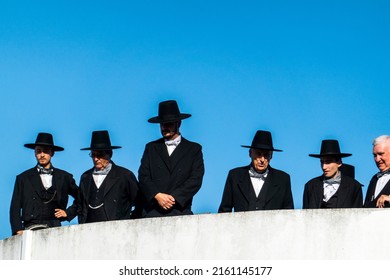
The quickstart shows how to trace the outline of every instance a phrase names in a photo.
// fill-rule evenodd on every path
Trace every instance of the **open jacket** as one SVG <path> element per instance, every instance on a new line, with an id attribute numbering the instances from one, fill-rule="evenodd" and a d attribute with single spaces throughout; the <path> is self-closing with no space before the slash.
<path id="1" fill-rule="evenodd" d="M 258 197 L 256 199 L 254 190 L 249 173 L 250 165 L 230 170 L 227 177 L 221 202 L 218 211 L 219 213 L 226 212 L 230 212 L 234 209 L 235 212 L 243 211 L 264 210 L 293 209 L 294 207 L 293 199 L 291 189 L 291 183 L 290 176 L 283 171 L 268 167 L 269 172 L 266 178 Z"/>
<path id="2" fill-rule="evenodd" d="M 134 174 L 129 170 L 111 162 L 112 166 L 110 171 L 107 175 L 102 184 L 104 184 L 104 210 L 108 220 L 113 220 L 130 219 L 131 212 L 134 205 L 138 190 L 138 183 Z M 91 188 L 94 187 L 93 172 L 93 168 L 81 174 L 80 185 L 80 203 L 78 219 L 80 224 L 85 223 L 86 222 L 89 209 L 89 200 Z"/>
<path id="3" fill-rule="evenodd" d="M 37 220 L 41 213 L 43 207 L 43 203 L 41 195 L 44 188 L 40 175 L 36 167 L 27 170 L 17 176 L 16 179 L 10 207 L 10 219 L 12 234 L 16 234 L 17 231 L 24 230 L 24 224 Z M 55 198 L 59 208 L 65 210 L 67 214 L 66 220 L 71 221 L 77 214 L 77 208 L 78 188 L 71 174 L 63 170 L 53 167 L 52 180 L 52 187 L 56 192 Z M 69 195 L 74 198 L 73 204 L 67 208 Z M 53 220 L 55 218 L 53 212 Z M 59 220 L 63 221 L 64 219 Z"/>
<path id="4" fill-rule="evenodd" d="M 337 191 L 337 206 L 334 208 L 360 208 L 363 206 L 362 185 L 356 180 L 341 173 L 341 180 L 340 185 Z M 323 195 L 324 191 L 323 184 L 324 177 L 323 175 L 312 179 L 305 184 L 303 198 L 303 209 L 316 209 L 320 208 L 323 200 Z"/>
<path id="5" fill-rule="evenodd" d="M 364 206 L 366 208 L 375 208 L 376 206 L 377 201 L 381 195 L 390 195 L 390 181 L 387 183 L 378 195 L 378 196 L 374 198 L 375 190 L 378 179 L 376 175 L 374 175 L 370 181 L 367 191 L 365 199 Z M 386 208 L 390 207 L 390 203 L 386 202 L 384 206 Z"/>

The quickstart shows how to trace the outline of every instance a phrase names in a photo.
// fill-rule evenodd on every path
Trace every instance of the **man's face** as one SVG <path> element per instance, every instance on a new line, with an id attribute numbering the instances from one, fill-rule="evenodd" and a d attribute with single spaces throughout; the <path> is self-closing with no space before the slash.
<path id="1" fill-rule="evenodd" d="M 373 147 L 373 154 L 375 162 L 378 168 L 381 172 L 388 170 L 390 167 L 390 141 L 385 141 L 379 144 L 378 144 Z"/>
<path id="2" fill-rule="evenodd" d="M 90 155 L 93 161 L 94 166 L 96 170 L 101 170 L 105 168 L 110 162 L 110 156 L 108 152 L 109 151 L 92 150 L 94 151 L 91 151 Z"/>
<path id="3" fill-rule="evenodd" d="M 51 164 L 51 159 L 53 155 L 53 152 L 51 148 L 43 146 L 36 146 L 34 150 L 35 150 L 35 156 L 37 160 L 38 164 L 45 168 L 49 168 Z"/>
<path id="4" fill-rule="evenodd" d="M 320 158 L 321 167 L 323 171 L 323 175 L 327 178 L 333 178 L 337 173 L 340 166 L 342 165 L 341 160 L 339 160 L 333 157 L 327 156 Z"/>
<path id="5" fill-rule="evenodd" d="M 249 154 L 252 160 L 252 164 L 255 170 L 260 173 L 264 173 L 267 169 L 272 158 L 272 151 L 257 149 L 250 149 Z"/>
<path id="6" fill-rule="evenodd" d="M 179 134 L 179 130 L 180 122 L 169 122 L 165 123 L 161 123 L 160 126 L 162 136 L 167 140 L 172 140 L 176 138 Z"/>

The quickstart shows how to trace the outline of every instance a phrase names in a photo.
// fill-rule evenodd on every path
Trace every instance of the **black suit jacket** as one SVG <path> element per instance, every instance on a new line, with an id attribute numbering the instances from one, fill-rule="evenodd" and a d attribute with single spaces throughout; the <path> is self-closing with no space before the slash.
<path id="1" fill-rule="evenodd" d="M 249 172 L 250 165 L 247 166 L 240 167 L 230 170 L 227 177 L 220 206 L 218 212 L 232 212 L 232 208 L 236 212 L 242 211 L 263 210 L 294 209 L 294 207 L 291 189 L 291 182 L 289 174 L 279 170 L 269 167 L 269 171 L 259 195 L 260 203 L 259 210 L 250 205 L 251 196 L 254 195 L 254 191 L 252 183 L 250 179 Z"/>
<path id="2" fill-rule="evenodd" d="M 337 191 L 337 208 L 361 208 L 363 203 L 362 188 L 360 183 L 354 179 L 345 175 L 341 174 L 341 180 L 339 188 Z M 323 197 L 323 183 L 324 177 L 320 176 L 310 180 L 305 184 L 303 198 L 303 209 L 317 209 L 321 208 Z"/>
<path id="3" fill-rule="evenodd" d="M 24 230 L 24 224 L 28 223 L 37 219 L 40 215 L 43 205 L 41 198 L 41 193 L 43 186 L 41 178 L 36 167 L 34 167 L 25 171 L 17 176 L 16 179 L 10 207 L 10 219 L 12 234 L 16 234 L 17 231 Z M 67 214 L 67 220 L 70 221 L 77 215 L 77 206 L 78 188 L 73 178 L 73 175 L 63 170 L 53 167 L 52 180 L 52 186 L 56 191 L 56 200 L 61 209 L 65 210 Z M 69 194 L 75 199 L 72 205 L 68 209 L 67 207 Z"/>
<path id="4" fill-rule="evenodd" d="M 109 220 L 113 220 L 130 219 L 132 207 L 134 204 L 138 190 L 138 183 L 134 174 L 129 170 L 120 166 L 116 165 L 112 162 L 112 168 L 104 180 L 103 184 L 105 184 L 104 195 L 104 210 Z M 78 220 L 80 224 L 85 223 L 86 221 L 89 209 L 89 196 L 91 188 L 93 186 L 93 168 L 88 170 L 81 175 L 80 184 L 80 201 L 81 203 L 79 211 Z"/>
<path id="5" fill-rule="evenodd" d="M 163 138 L 147 144 L 141 160 L 141 164 L 139 170 L 139 177 L 140 189 L 145 199 L 141 202 L 142 216 L 147 217 L 153 217 L 173 215 L 177 215 L 192 214 L 191 208 L 193 198 L 200 188 L 202 183 L 204 172 L 204 164 L 202 151 L 202 147 L 197 143 L 189 141 L 182 137 L 181 141 L 170 157 Z M 161 209 L 154 197 L 159 192 L 172 195 L 175 199 L 175 206 L 168 210 Z"/>
<path id="6" fill-rule="evenodd" d="M 382 195 L 390 195 L 390 181 L 386 184 L 382 190 L 376 198 L 374 198 L 375 190 L 378 179 L 376 175 L 374 175 L 370 181 L 366 194 L 364 205 L 365 208 L 375 208 L 378 198 Z M 390 207 L 390 203 L 386 202 L 385 204 L 385 208 Z"/>

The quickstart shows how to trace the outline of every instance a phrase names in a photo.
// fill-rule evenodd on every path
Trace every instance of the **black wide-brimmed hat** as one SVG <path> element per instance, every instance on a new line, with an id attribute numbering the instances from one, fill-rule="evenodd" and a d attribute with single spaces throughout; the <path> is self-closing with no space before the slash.
<path id="1" fill-rule="evenodd" d="M 150 118 L 147 122 L 154 123 L 162 123 L 173 122 L 177 121 L 191 117 L 191 114 L 181 113 L 180 113 L 178 105 L 176 101 L 174 100 L 167 100 L 169 101 L 164 101 L 159 103 L 158 114 L 158 116 Z"/>
<path id="2" fill-rule="evenodd" d="M 321 145 L 320 154 L 309 154 L 309 156 L 313 157 L 318 158 L 326 156 L 333 156 L 342 158 L 343 157 L 348 157 L 352 155 L 353 154 L 347 153 L 341 153 L 340 151 L 339 142 L 336 140 L 323 140 Z"/>
<path id="3" fill-rule="evenodd" d="M 41 132 L 39 133 L 38 134 L 35 143 L 30 143 L 23 145 L 26 147 L 31 149 L 35 149 L 36 146 L 42 146 L 51 148 L 54 151 L 62 151 L 65 149 L 62 147 L 54 145 L 53 137 L 52 134 L 48 133 Z"/>
<path id="4" fill-rule="evenodd" d="M 283 150 L 275 149 L 273 146 L 273 144 L 271 132 L 262 130 L 258 130 L 255 135 L 252 142 L 251 146 L 241 145 L 242 147 L 249 148 L 265 150 L 276 151 L 281 151 Z"/>
<path id="5" fill-rule="evenodd" d="M 104 130 L 100 131 L 93 131 L 92 134 L 91 142 L 90 147 L 86 148 L 82 148 L 81 150 L 107 150 L 118 149 L 122 147 L 120 146 L 112 146 L 111 143 L 108 131 L 107 130 Z"/>

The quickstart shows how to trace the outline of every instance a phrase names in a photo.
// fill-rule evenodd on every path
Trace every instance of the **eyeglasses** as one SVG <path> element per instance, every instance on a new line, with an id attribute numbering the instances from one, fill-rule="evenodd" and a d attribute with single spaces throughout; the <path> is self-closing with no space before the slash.
<path id="1" fill-rule="evenodd" d="M 103 152 L 90 152 L 89 155 L 91 158 L 102 158 L 106 157 L 107 153 Z"/>

